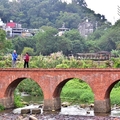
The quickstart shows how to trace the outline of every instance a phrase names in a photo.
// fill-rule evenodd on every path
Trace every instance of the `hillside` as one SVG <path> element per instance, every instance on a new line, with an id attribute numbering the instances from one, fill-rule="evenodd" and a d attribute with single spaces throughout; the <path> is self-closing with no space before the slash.
<path id="1" fill-rule="evenodd" d="M 65 3 L 67 2 L 62 2 L 58 0 L 22 0 L 10 2 L 7 1 L 9 0 L 0 0 L 1 1 L 0 8 L 0 13 L 1 19 L 5 22 L 12 20 L 15 22 L 20 23 L 24 26 L 22 27 L 31 28 L 39 28 L 42 26 L 51 26 L 57 28 L 61 27 L 64 22 L 67 28 L 73 29 L 73 28 L 77 29 L 79 23 L 85 21 L 87 18 L 90 22 L 95 23 L 97 22 L 98 27 L 105 24 L 107 21 L 105 17 L 105 16 L 99 14 L 95 14 L 95 12 L 88 8 L 86 2 L 83 0 L 72 0 L 74 1 L 70 4 Z"/>
<path id="2" fill-rule="evenodd" d="M 120 21 L 116 22 L 117 23 L 113 26 L 109 23 L 105 17 L 105 16 L 99 14 L 95 14 L 95 12 L 88 8 L 86 2 L 83 0 L 75 0 L 70 4 L 65 3 L 58 0 L 21 0 L 12 2 L 8 2 L 8 0 L 1 0 L 0 9 L 0 15 L 2 20 L 6 23 L 11 20 L 18 23 L 22 24 L 23 29 L 24 28 L 37 29 L 43 29 L 39 33 L 32 37 L 24 38 L 20 37 L 16 37 L 11 40 L 11 44 L 7 44 L 7 47 L 6 52 L 8 53 L 13 49 L 14 49 L 20 54 L 25 50 L 29 48 L 30 48 L 32 52 L 31 55 L 49 55 L 56 52 L 62 51 L 64 55 L 74 54 L 79 53 L 95 53 L 101 51 L 106 51 L 111 52 L 118 55 L 120 54 L 120 37 L 119 33 L 120 25 Z M 87 20 L 92 24 L 93 24 L 94 31 L 86 37 L 83 37 L 78 30 L 78 26 L 81 22 L 81 24 L 86 21 Z M 64 35 L 60 36 L 56 35 L 58 34 L 58 28 L 61 28 L 64 23 L 65 27 L 70 29 L 70 31 L 66 32 Z"/>

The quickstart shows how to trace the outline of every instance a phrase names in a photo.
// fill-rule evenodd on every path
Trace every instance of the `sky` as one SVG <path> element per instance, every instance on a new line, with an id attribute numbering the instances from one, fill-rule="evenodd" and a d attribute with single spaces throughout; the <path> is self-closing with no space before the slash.
<path id="1" fill-rule="evenodd" d="M 120 15 L 118 15 L 118 11 L 119 11 L 120 14 L 120 9 L 118 10 L 118 5 L 120 7 L 120 0 L 85 0 L 88 6 L 86 6 L 92 10 L 94 10 L 97 15 L 98 13 L 105 16 L 106 19 L 113 24 L 119 19 L 120 19 Z M 69 2 L 72 0 L 64 0 Z"/>

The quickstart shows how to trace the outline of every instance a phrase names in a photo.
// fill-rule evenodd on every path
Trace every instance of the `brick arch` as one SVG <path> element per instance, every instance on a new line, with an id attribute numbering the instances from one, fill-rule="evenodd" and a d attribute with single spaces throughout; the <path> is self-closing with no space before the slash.
<path id="1" fill-rule="evenodd" d="M 0 104 L 2 104 L 9 108 L 13 106 L 8 104 L 10 104 L 13 102 L 12 97 L 11 97 L 13 93 L 12 92 L 20 81 L 24 78 L 30 78 L 36 82 L 37 82 L 41 89 L 42 89 L 44 97 L 44 110 L 56 110 L 61 108 L 60 99 L 59 95 L 60 95 L 61 88 L 63 87 L 66 82 L 72 78 L 77 78 L 82 80 L 86 82 L 91 88 L 94 94 L 94 111 L 96 112 L 100 112 L 104 113 L 106 112 L 110 112 L 111 109 L 109 95 L 112 88 L 117 81 L 120 80 L 120 69 L 74 69 L 19 69 L 16 68 L 12 69 L 0 69 Z"/>
<path id="2" fill-rule="evenodd" d="M 113 89 L 114 85 L 118 83 L 120 80 L 120 79 L 115 81 L 109 85 L 107 90 L 105 92 L 105 96 L 106 100 L 108 98 L 110 98 L 110 94 L 112 89 Z"/>
<path id="3" fill-rule="evenodd" d="M 53 97 L 55 98 L 56 97 L 60 97 L 60 92 L 61 94 L 62 89 L 67 82 L 73 79 L 75 79 L 73 78 L 68 78 L 64 80 L 61 80 L 63 81 L 59 83 L 56 87 L 53 93 Z M 90 89 L 93 89 L 91 87 L 86 81 L 79 78 L 75 78 L 80 80 L 85 82 L 85 83 L 89 85 Z"/>
<path id="4" fill-rule="evenodd" d="M 93 81 L 89 81 L 92 79 L 92 75 L 91 74 L 91 78 L 85 76 L 88 76 L 85 74 L 81 75 L 83 74 L 78 75 L 80 74 L 77 75 L 69 74 L 69 76 L 66 75 L 65 78 L 63 74 L 63 77 L 59 78 L 59 80 L 55 85 L 55 87 L 53 93 L 53 97 L 60 97 L 60 93 L 64 85 L 70 80 L 76 78 L 74 79 L 78 79 L 85 82 L 88 86 L 89 84 L 89 86 L 93 93 L 97 90 L 94 88 Z"/>
<path id="5" fill-rule="evenodd" d="M 19 83 L 24 79 L 27 79 L 25 78 L 19 78 L 15 80 L 10 83 L 6 89 L 4 96 L 5 97 L 12 97 L 13 95 L 13 93 Z"/>
<path id="6" fill-rule="evenodd" d="M 30 76 L 23 77 L 19 77 L 17 76 L 14 78 L 9 79 L 10 83 L 6 85 L 8 86 L 5 87 L 5 89 L 3 89 L 3 99 L 5 100 L 4 105 L 5 108 L 13 108 L 14 106 L 14 91 L 19 83 L 23 81 L 25 79 L 29 78 L 30 79 L 37 83 L 41 89 L 42 91 L 43 92 L 42 88 L 41 88 L 40 84 L 41 85 L 38 81 L 39 80 L 34 77 L 35 78 L 34 80 L 32 75 L 31 74 L 31 79 Z M 43 94 L 43 98 L 44 96 L 44 92 Z"/>
<path id="7" fill-rule="evenodd" d="M 63 87 L 66 83 L 67 81 L 68 83 L 69 79 L 67 79 L 58 84 L 53 93 L 53 97 L 56 98 L 56 97 L 60 97 L 60 93 L 61 93 Z"/>
<path id="8" fill-rule="evenodd" d="M 13 81 L 9 84 L 8 85 L 5 90 L 4 95 L 4 97 L 12 97 L 13 95 L 14 90 L 15 90 L 19 83 L 23 81 L 23 80 L 28 78 L 29 79 L 33 80 L 35 82 L 39 85 L 39 89 L 40 87 L 43 93 L 43 88 L 42 90 L 41 85 L 42 84 L 38 83 L 38 81 L 32 78 L 24 77 L 20 77 L 22 78 L 19 78 L 12 80 Z M 44 97 L 44 94 L 43 95 Z"/>
<path id="9" fill-rule="evenodd" d="M 68 78 L 64 79 L 66 78 L 62 79 L 64 80 L 60 79 L 62 80 L 58 79 L 60 80 L 59 83 L 57 83 L 54 89 L 52 96 L 52 98 L 54 102 L 53 104 L 55 104 L 53 106 L 55 107 L 51 108 L 57 110 L 61 109 L 61 101 L 60 94 L 62 90 L 62 89 L 66 83 L 72 79 L 76 78 L 75 77 L 72 78 L 72 77 Z M 83 80 L 81 81 L 83 81 L 90 86 L 85 80 Z M 48 108 L 44 107 L 44 111 L 45 110 Z M 77 78 L 77 79 L 82 80 L 80 78 Z M 61 78 L 62 78 L 62 77 L 61 76 Z"/>

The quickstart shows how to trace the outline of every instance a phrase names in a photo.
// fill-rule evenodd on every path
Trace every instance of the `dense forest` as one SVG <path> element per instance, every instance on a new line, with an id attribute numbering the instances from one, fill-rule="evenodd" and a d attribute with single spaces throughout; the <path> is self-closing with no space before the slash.
<path id="1" fill-rule="evenodd" d="M 79 23 L 85 20 L 86 19 L 88 19 L 94 23 L 97 21 L 99 26 L 103 25 L 106 20 L 104 16 L 99 14 L 95 14 L 95 12 L 89 9 L 86 4 L 84 0 L 72 0 L 74 1 L 70 4 L 68 4 L 65 2 L 62 3 L 61 1 L 57 0 L 19 0 L 19 2 L 14 0 L 12 1 L 14 2 L 7 2 L 10 0 L 0 0 L 1 5 L 0 6 L 0 15 L 2 19 L 5 22 L 9 22 L 7 21 L 12 20 L 23 25 L 23 27 L 32 28 L 39 28 L 42 26 L 51 26 L 55 28 L 57 28 L 61 27 L 64 22 L 67 28 L 73 29 L 73 28 L 77 29 Z"/>
<path id="2" fill-rule="evenodd" d="M 112 26 L 107 20 L 104 15 L 97 14 L 92 10 L 88 8 L 87 7 L 85 0 L 73 0 L 71 4 L 67 4 L 67 3 L 56 0 L 22 0 L 10 2 L 7 0 L 0 0 L 0 13 L 1 19 L 5 22 L 9 22 L 7 21 L 13 20 L 14 22 L 21 23 L 23 28 L 35 28 L 39 29 L 39 32 L 32 37 L 22 38 L 24 37 L 16 37 L 12 39 L 8 40 L 1 38 L 3 37 L 5 33 L 1 32 L 0 42 L 5 47 L 2 47 L 1 52 L 2 53 L 11 53 L 13 49 L 17 50 L 18 54 L 21 54 L 24 50 L 28 51 L 31 55 L 49 55 L 52 53 L 59 52 L 57 51 L 62 51 L 64 55 L 80 53 L 94 52 L 103 51 L 107 51 L 111 52 L 111 51 L 115 54 L 120 54 L 120 36 L 119 32 L 120 28 L 120 21 L 117 21 L 115 25 Z M 87 19 L 94 24 L 97 22 L 97 29 L 93 29 L 95 31 L 86 38 L 81 35 L 78 30 L 78 24 L 86 20 Z M 65 34 L 61 36 L 57 36 L 58 30 L 61 27 L 63 23 L 65 23 L 65 27 L 69 28 L 70 30 L 65 33 Z"/>

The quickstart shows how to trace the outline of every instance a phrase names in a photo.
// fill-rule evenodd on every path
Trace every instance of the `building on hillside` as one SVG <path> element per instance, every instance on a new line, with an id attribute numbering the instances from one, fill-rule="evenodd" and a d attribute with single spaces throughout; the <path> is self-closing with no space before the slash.
<path id="1" fill-rule="evenodd" d="M 23 30 L 22 25 L 12 21 L 11 19 L 10 22 L 6 23 L 6 27 L 5 30 L 7 34 L 7 36 L 12 37 L 17 36 L 21 36 L 21 34 Z"/>
<path id="2" fill-rule="evenodd" d="M 87 20 L 81 23 L 79 23 L 78 28 L 79 32 L 82 36 L 86 37 L 90 34 L 93 33 L 94 30 L 93 23 L 89 22 L 88 19 Z"/>
<path id="3" fill-rule="evenodd" d="M 6 30 L 6 34 L 10 36 L 12 36 L 12 28 L 9 27 L 11 26 L 6 27 L 6 25 L 2 20 L 0 17 L 0 28 L 4 30 L 5 32 Z"/>
<path id="4" fill-rule="evenodd" d="M 12 33 L 12 28 L 10 27 L 9 27 L 5 28 L 5 29 L 7 36 L 8 37 L 12 37 L 13 36 Z"/>
<path id="5" fill-rule="evenodd" d="M 9 21 L 11 22 L 5 23 L 1 20 L 1 17 L 0 19 L 0 28 L 6 31 L 7 37 L 12 37 L 19 36 L 24 37 L 28 37 L 32 36 L 38 32 L 36 31 L 40 31 L 37 29 L 30 29 L 30 30 L 26 28 L 22 28 L 22 25 L 18 23 L 14 22 L 11 20 Z"/>
<path id="6" fill-rule="evenodd" d="M 23 28 L 12 28 L 12 37 L 17 36 L 21 36 L 21 35 L 24 30 Z"/>
<path id="7" fill-rule="evenodd" d="M 6 23 L 6 29 L 8 27 L 12 28 L 16 28 L 17 27 L 16 23 L 11 20 L 9 21 L 11 22 Z"/>
<path id="8" fill-rule="evenodd" d="M 22 31 L 21 36 L 23 37 L 27 37 L 34 36 L 34 34 L 31 34 L 33 33 L 28 30 L 30 29 L 25 29 L 27 30 Z"/>
<path id="9" fill-rule="evenodd" d="M 66 31 L 69 31 L 69 28 L 66 28 L 64 23 L 63 23 L 62 27 L 57 30 L 59 30 L 58 35 L 58 36 L 62 36 Z"/>

